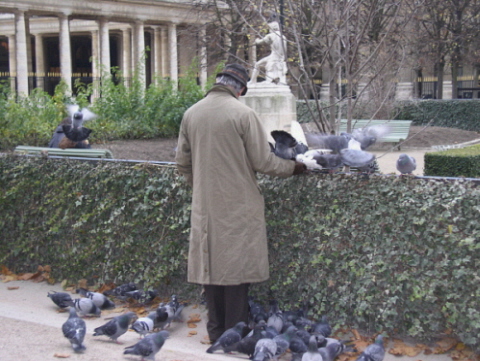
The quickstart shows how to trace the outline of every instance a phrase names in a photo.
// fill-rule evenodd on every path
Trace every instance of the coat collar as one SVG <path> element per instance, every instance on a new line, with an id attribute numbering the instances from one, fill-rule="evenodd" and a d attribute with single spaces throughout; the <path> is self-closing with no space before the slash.
<path id="1" fill-rule="evenodd" d="M 238 97 L 234 90 L 230 87 L 222 84 L 214 84 L 212 88 L 207 92 L 206 96 L 210 94 L 210 93 L 217 92 L 227 93 L 238 99 Z"/>

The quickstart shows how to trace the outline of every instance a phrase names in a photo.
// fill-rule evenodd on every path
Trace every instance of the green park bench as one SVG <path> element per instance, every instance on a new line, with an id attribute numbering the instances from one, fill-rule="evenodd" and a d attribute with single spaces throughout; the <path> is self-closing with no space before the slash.
<path id="1" fill-rule="evenodd" d="M 17 154 L 41 155 L 54 156 L 70 157 L 91 158 L 104 158 L 113 159 L 113 155 L 111 151 L 107 149 L 90 149 L 70 148 L 64 149 L 56 148 L 42 147 L 26 146 L 20 145 L 15 148 L 14 153 Z"/>
<path id="2" fill-rule="evenodd" d="M 366 126 L 381 125 L 385 125 L 390 127 L 390 132 L 385 136 L 377 140 L 377 142 L 387 142 L 394 143 L 398 145 L 398 149 L 400 150 L 400 143 L 408 138 L 410 128 L 412 121 L 410 120 L 383 120 L 355 119 L 351 121 L 352 131 L 355 129 L 362 128 Z M 342 118 L 339 129 L 339 133 L 347 131 L 347 120 Z"/>

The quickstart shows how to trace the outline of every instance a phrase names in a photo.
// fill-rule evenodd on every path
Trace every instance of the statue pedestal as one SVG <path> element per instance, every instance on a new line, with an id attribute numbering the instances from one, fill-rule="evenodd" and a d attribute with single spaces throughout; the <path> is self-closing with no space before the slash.
<path id="1" fill-rule="evenodd" d="M 271 142 L 274 142 L 270 134 L 274 130 L 283 130 L 291 133 L 291 127 L 292 121 L 296 121 L 296 99 L 287 85 L 261 82 L 261 83 L 248 84 L 248 91 L 246 95 L 239 98 L 246 105 L 255 110 L 263 122 L 266 131 Z"/>

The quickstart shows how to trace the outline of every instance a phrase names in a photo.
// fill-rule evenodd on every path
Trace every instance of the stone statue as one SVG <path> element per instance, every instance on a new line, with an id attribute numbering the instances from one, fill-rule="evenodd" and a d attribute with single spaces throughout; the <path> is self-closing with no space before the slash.
<path id="1" fill-rule="evenodd" d="M 285 59 L 287 44 L 285 36 L 281 35 L 278 21 L 273 21 L 268 24 L 270 31 L 264 38 L 254 40 L 256 45 L 265 44 L 269 45 L 271 49 L 270 55 L 266 56 L 255 63 L 250 83 L 256 83 L 260 67 L 265 67 L 266 78 L 266 82 L 271 83 L 279 83 L 286 84 L 286 79 L 287 67 Z"/>

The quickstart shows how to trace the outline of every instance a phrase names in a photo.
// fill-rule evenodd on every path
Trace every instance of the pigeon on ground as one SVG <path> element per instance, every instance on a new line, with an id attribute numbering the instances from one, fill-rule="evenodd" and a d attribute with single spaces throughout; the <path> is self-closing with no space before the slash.
<path id="1" fill-rule="evenodd" d="M 311 329 L 312 334 L 318 334 L 323 336 L 326 338 L 330 336 L 332 332 L 332 329 L 330 325 L 328 320 L 328 316 L 324 315 L 320 318 L 322 319 L 316 323 L 312 326 L 312 331 Z"/>
<path id="2" fill-rule="evenodd" d="M 346 346 L 342 343 L 337 340 L 337 342 L 328 344 L 327 346 L 318 349 L 319 353 L 322 355 L 323 361 L 333 361 L 341 354 L 345 351 L 346 351 Z"/>
<path id="3" fill-rule="evenodd" d="M 69 301 L 69 305 L 75 307 L 75 308 L 77 312 L 81 317 L 90 316 L 95 316 L 99 317 L 101 312 L 100 308 L 98 308 L 90 298 L 81 298 L 77 299 L 73 299 L 70 303 Z"/>
<path id="4" fill-rule="evenodd" d="M 415 158 L 406 154 L 402 153 L 399 157 L 396 163 L 396 169 L 402 174 L 411 174 L 416 168 L 416 162 Z"/>
<path id="5" fill-rule="evenodd" d="M 70 312 L 69 317 L 66 322 L 62 326 L 62 330 L 64 335 L 70 342 L 72 347 L 75 352 L 81 352 L 87 348 L 83 344 L 83 343 L 86 332 L 86 325 L 83 319 L 79 318 L 74 307 L 70 307 Z"/>
<path id="6" fill-rule="evenodd" d="M 267 361 L 272 359 L 276 355 L 277 349 L 277 345 L 275 341 L 271 339 L 267 338 L 263 338 L 259 340 L 255 346 L 255 349 L 252 360 L 255 361 Z"/>
<path id="7" fill-rule="evenodd" d="M 275 141 L 275 145 L 273 147 L 273 151 L 275 155 L 284 159 L 295 160 L 296 152 L 295 148 L 297 145 L 297 141 L 292 135 L 285 131 L 281 130 L 276 130 L 271 132 L 272 136 Z"/>
<path id="8" fill-rule="evenodd" d="M 96 306 L 100 308 L 102 310 L 111 309 L 115 308 L 115 303 L 108 298 L 104 294 L 96 292 L 92 292 L 88 290 L 83 288 L 78 288 L 76 292 L 87 298 L 90 298 Z"/>
<path id="9" fill-rule="evenodd" d="M 148 333 L 152 331 L 153 331 L 157 314 L 157 312 L 153 311 L 155 312 L 151 312 L 145 317 L 138 318 L 132 325 L 132 329 L 141 335 L 140 336 L 140 337 L 144 336 Z"/>
<path id="10" fill-rule="evenodd" d="M 147 336 L 134 345 L 125 348 L 124 353 L 125 354 L 137 355 L 142 357 L 142 359 L 154 361 L 156 353 L 158 353 L 169 336 L 169 333 L 166 331 L 161 331 Z"/>
<path id="11" fill-rule="evenodd" d="M 48 292 L 47 297 L 51 298 L 51 299 L 58 307 L 62 308 L 66 308 L 70 306 L 73 301 L 71 297 L 68 293 L 62 292 L 57 292 L 53 291 L 53 293 Z"/>
<path id="12" fill-rule="evenodd" d="M 282 330 L 284 321 L 283 320 L 283 316 L 282 311 L 279 309 L 278 302 L 279 301 L 273 300 L 271 301 L 270 302 L 270 308 L 268 313 L 269 315 L 267 322 L 267 326 L 273 326 L 279 333 Z"/>
<path id="13" fill-rule="evenodd" d="M 324 361 L 317 347 L 317 341 L 314 335 L 311 335 L 308 344 L 308 348 L 306 352 L 302 355 L 302 357 L 301 361 Z"/>
<path id="14" fill-rule="evenodd" d="M 290 345 L 290 342 L 295 335 L 297 328 L 294 326 L 290 326 L 285 332 L 281 334 L 274 337 L 273 339 L 277 345 L 277 347 L 276 356 L 280 356 L 284 354 L 288 349 Z"/>
<path id="15" fill-rule="evenodd" d="M 180 304 L 176 295 L 172 295 L 171 297 L 171 301 L 167 304 L 172 308 L 173 312 L 173 315 L 172 320 L 174 320 L 178 322 L 181 322 L 181 313 L 183 310 L 185 306 L 185 303 Z"/>
<path id="16" fill-rule="evenodd" d="M 171 320 L 169 320 L 169 315 L 165 306 L 159 306 L 156 311 L 155 310 L 156 316 L 154 322 L 154 328 L 158 328 L 163 329 L 168 326 L 170 325 Z"/>
<path id="17" fill-rule="evenodd" d="M 268 319 L 268 314 L 263 307 L 263 306 L 258 303 L 254 301 L 253 297 L 249 297 L 248 301 L 249 307 L 249 314 L 250 324 L 252 324 L 253 329 L 253 325 L 257 324 L 262 320 L 267 321 Z"/>
<path id="18" fill-rule="evenodd" d="M 292 354 L 292 361 L 299 360 L 301 360 L 302 355 L 306 352 L 307 352 L 308 348 L 304 341 L 298 336 L 297 337 L 296 333 L 291 337 L 290 341 L 289 348 Z"/>
<path id="19" fill-rule="evenodd" d="M 93 336 L 103 335 L 107 336 L 115 342 L 119 343 L 117 339 L 122 335 L 127 332 L 131 320 L 136 316 L 135 312 L 128 312 L 126 313 L 115 317 L 102 326 L 95 328 Z"/>
<path id="20" fill-rule="evenodd" d="M 385 354 L 385 350 L 384 346 L 383 337 L 382 335 L 378 335 L 376 338 L 375 343 L 368 345 L 367 347 L 357 359 L 356 361 L 383 361 Z"/>
<path id="21" fill-rule="evenodd" d="M 249 356 L 249 359 L 254 354 L 256 342 L 263 338 L 266 338 L 267 333 L 265 331 L 266 326 L 264 320 L 262 322 L 256 325 L 252 331 L 252 334 L 247 336 L 243 338 L 238 342 L 224 348 L 224 350 L 226 353 L 235 351 Z"/>
<path id="22" fill-rule="evenodd" d="M 231 345 L 240 341 L 241 340 L 243 331 L 247 324 L 243 321 L 238 323 L 232 328 L 228 329 L 207 349 L 206 353 L 213 353 L 218 350 L 222 349 L 225 353 L 225 348 Z"/>
<path id="23" fill-rule="evenodd" d="M 113 296 L 122 297 L 126 296 L 126 293 L 132 291 L 137 290 L 137 285 L 134 283 L 126 283 L 112 289 L 104 292 L 104 295 L 108 296 L 113 295 Z"/>

